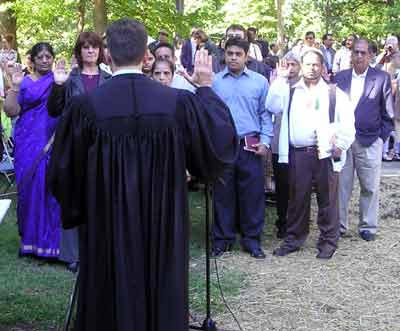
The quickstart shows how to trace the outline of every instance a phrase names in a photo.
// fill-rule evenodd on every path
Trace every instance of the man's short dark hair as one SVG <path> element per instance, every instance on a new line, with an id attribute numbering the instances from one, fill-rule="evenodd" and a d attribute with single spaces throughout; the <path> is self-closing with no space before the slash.
<path id="1" fill-rule="evenodd" d="M 333 34 L 329 33 L 327 33 L 322 36 L 322 40 L 323 42 L 327 40 L 329 36 L 330 37 L 333 37 Z"/>
<path id="2" fill-rule="evenodd" d="M 277 44 L 273 42 L 272 42 L 269 47 L 270 47 L 271 51 Z"/>
<path id="3" fill-rule="evenodd" d="M 124 18 L 116 21 L 109 26 L 106 33 L 107 47 L 114 62 L 118 66 L 137 64 L 142 63 L 147 47 L 147 40 L 148 36 L 145 28 L 142 23 L 133 19 Z"/>
<path id="4" fill-rule="evenodd" d="M 249 32 L 252 32 L 257 33 L 257 29 L 254 27 L 250 27 L 246 30 Z"/>
<path id="5" fill-rule="evenodd" d="M 171 44 L 167 43 L 159 43 L 154 49 L 153 54 L 155 55 L 158 49 L 163 48 L 169 48 L 171 50 L 173 58 L 175 55 L 175 50 L 173 46 Z"/>
<path id="6" fill-rule="evenodd" d="M 247 40 L 240 38 L 234 37 L 236 38 L 231 38 L 226 41 L 225 48 L 225 52 L 229 47 L 236 46 L 243 49 L 246 55 L 248 53 L 249 49 L 249 43 Z"/>
<path id="7" fill-rule="evenodd" d="M 305 37 L 312 35 L 315 40 L 315 33 L 312 31 L 307 31 L 305 35 Z"/>
<path id="8" fill-rule="evenodd" d="M 229 26 L 226 30 L 225 35 L 227 35 L 227 32 L 230 30 L 236 30 L 243 31 L 243 32 L 246 37 L 247 33 L 245 29 L 242 25 L 238 24 L 233 24 Z"/>

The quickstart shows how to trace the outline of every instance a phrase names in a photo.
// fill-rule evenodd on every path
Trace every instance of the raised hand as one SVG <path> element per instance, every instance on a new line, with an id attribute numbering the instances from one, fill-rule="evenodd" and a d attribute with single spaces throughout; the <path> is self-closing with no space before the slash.
<path id="1" fill-rule="evenodd" d="M 288 75 L 288 67 L 286 59 L 281 59 L 277 65 L 277 77 L 286 78 Z"/>
<path id="2" fill-rule="evenodd" d="M 208 55 L 208 51 L 204 49 L 197 51 L 196 55 L 195 60 L 194 72 L 192 77 L 192 81 L 195 85 L 200 86 L 211 86 L 213 81 L 212 60 L 212 56 Z"/>
<path id="3" fill-rule="evenodd" d="M 18 63 L 15 63 L 14 66 L 11 71 L 11 82 L 14 89 L 19 89 L 19 87 L 21 84 L 24 78 L 24 74 L 22 70 L 22 65 Z"/>
<path id="4" fill-rule="evenodd" d="M 57 62 L 54 71 L 54 80 L 57 85 L 63 85 L 67 80 L 69 76 L 69 73 L 66 68 L 66 63 L 65 59 L 61 59 L 61 60 Z"/>

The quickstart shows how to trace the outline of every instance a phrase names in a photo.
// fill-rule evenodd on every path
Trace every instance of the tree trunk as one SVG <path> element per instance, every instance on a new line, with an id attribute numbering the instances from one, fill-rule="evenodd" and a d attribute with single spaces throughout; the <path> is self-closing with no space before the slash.
<path id="1" fill-rule="evenodd" d="M 94 0 L 94 26 L 95 30 L 99 35 L 103 35 L 105 33 L 107 22 L 107 14 L 105 0 Z"/>
<path id="2" fill-rule="evenodd" d="M 176 3 L 176 9 L 178 13 L 183 14 L 184 12 L 184 0 L 177 0 L 175 1 Z"/>
<path id="3" fill-rule="evenodd" d="M 284 42 L 285 37 L 284 28 L 283 10 L 284 2 L 286 0 L 276 0 L 277 20 L 277 26 L 278 42 L 281 44 L 285 43 Z"/>
<path id="4" fill-rule="evenodd" d="M 13 49 L 17 49 L 16 28 L 16 18 L 14 15 L 13 11 L 9 8 L 10 6 L 14 1 L 15 0 L 0 0 L 0 34 L 2 35 L 6 34 L 10 34 L 14 36 L 14 42 L 12 46 Z M 1 8 L 4 6 L 6 8 Z"/>
<path id="5" fill-rule="evenodd" d="M 85 24 L 86 3 L 86 0 L 79 0 L 78 9 L 78 17 L 77 30 L 78 34 L 80 33 L 84 30 Z"/>

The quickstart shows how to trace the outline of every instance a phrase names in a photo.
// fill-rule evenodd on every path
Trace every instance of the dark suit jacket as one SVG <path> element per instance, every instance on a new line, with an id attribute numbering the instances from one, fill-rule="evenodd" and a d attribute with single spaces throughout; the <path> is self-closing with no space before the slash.
<path id="1" fill-rule="evenodd" d="M 192 55 L 192 49 L 191 40 L 189 39 L 185 41 L 182 47 L 180 58 L 181 63 L 184 68 L 190 73 L 194 72 L 193 71 Z"/>
<path id="2" fill-rule="evenodd" d="M 369 67 L 365 81 L 364 90 L 355 111 L 355 118 L 356 138 L 362 146 L 369 147 L 379 136 L 385 142 L 393 128 L 393 122 L 392 118 L 394 110 L 394 104 L 391 92 L 391 83 L 389 74 L 385 72 Z M 352 69 L 340 71 L 335 77 L 335 81 L 338 87 L 343 90 L 346 94 L 350 95 L 352 76 Z"/>
<path id="3" fill-rule="evenodd" d="M 323 46 L 321 46 L 320 49 L 324 57 L 325 64 L 329 72 L 330 70 L 331 72 L 334 61 L 335 51 L 335 50 L 331 48 L 327 49 Z M 328 63 L 328 52 L 329 54 L 330 52 L 332 61 L 331 60 L 331 65 L 329 68 Z"/>

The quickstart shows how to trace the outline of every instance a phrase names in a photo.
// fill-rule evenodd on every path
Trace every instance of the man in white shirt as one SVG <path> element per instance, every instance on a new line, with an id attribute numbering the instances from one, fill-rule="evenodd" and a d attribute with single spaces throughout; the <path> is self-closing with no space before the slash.
<path id="1" fill-rule="evenodd" d="M 303 77 L 291 90 L 288 109 L 283 113 L 279 145 L 279 162 L 289 163 L 289 201 L 287 219 L 287 235 L 281 246 L 274 250 L 274 255 L 284 256 L 299 249 L 305 241 L 309 232 L 310 203 L 313 184 L 316 188 L 318 205 L 318 224 L 320 231 L 320 235 L 317 246 L 319 252 L 317 258 L 328 259 L 332 257 L 337 247 L 340 225 L 337 213 L 337 199 L 338 173 L 345 161 L 345 152 L 353 142 L 355 133 L 353 112 L 349 111 L 349 99 L 341 89 L 331 90 L 321 77 L 324 61 L 322 53 L 318 49 L 308 48 L 302 56 L 302 67 Z"/>
<path id="2" fill-rule="evenodd" d="M 257 29 L 253 27 L 251 27 L 247 29 L 247 34 L 248 40 L 250 44 L 248 56 L 252 57 L 253 58 L 258 61 L 263 61 L 263 58 L 260 46 L 258 44 L 256 41 L 257 33 Z"/>
<path id="3" fill-rule="evenodd" d="M 332 72 L 335 74 L 343 70 L 344 70 L 348 69 L 352 67 L 351 58 L 351 52 L 352 46 L 357 37 L 356 35 L 349 35 L 347 38 L 344 46 L 336 52 L 332 69 Z"/>

